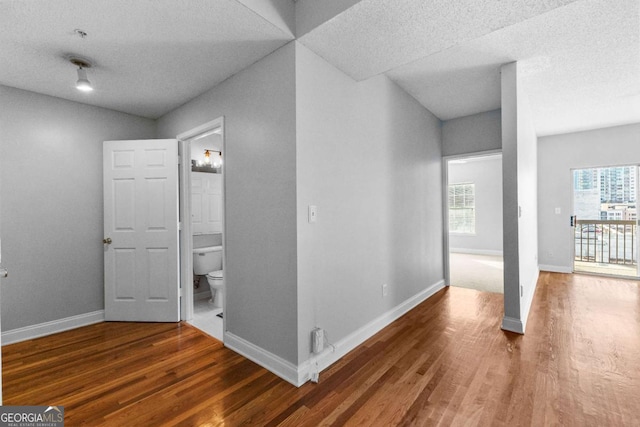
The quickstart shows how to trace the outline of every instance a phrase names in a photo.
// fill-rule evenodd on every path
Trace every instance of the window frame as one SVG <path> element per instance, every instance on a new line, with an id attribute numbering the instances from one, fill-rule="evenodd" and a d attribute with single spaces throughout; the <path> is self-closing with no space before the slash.
<path id="1" fill-rule="evenodd" d="M 476 226 L 477 222 L 476 207 L 476 199 L 475 182 L 461 182 L 459 183 L 450 183 L 447 188 L 448 226 L 449 233 L 453 235 L 470 236 L 476 235 Z M 453 228 L 452 219 L 452 213 L 457 212 L 462 212 L 465 211 L 470 211 L 472 221 L 471 225 L 467 224 L 463 228 L 469 228 L 473 231 L 460 230 L 461 227 Z M 451 191 L 456 187 L 464 187 L 462 190 L 462 206 L 455 206 L 455 199 L 456 195 L 454 189 L 454 204 L 451 203 Z M 468 188 L 471 188 L 472 205 L 468 207 L 466 197 Z M 467 221 L 468 219 L 462 218 L 462 221 Z"/>

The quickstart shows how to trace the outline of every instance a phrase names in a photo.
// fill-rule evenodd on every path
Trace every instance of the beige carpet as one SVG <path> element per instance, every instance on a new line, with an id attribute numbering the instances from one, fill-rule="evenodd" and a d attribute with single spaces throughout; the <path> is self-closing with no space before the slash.
<path id="1" fill-rule="evenodd" d="M 450 282 L 451 286 L 467 288 L 496 293 L 503 293 L 503 258 L 500 256 L 494 256 L 454 253 L 450 253 Z"/>

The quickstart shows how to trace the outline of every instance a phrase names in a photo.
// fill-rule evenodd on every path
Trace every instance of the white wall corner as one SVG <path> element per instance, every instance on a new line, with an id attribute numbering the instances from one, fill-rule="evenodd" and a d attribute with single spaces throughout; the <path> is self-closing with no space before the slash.
<path id="1" fill-rule="evenodd" d="M 526 325 L 536 288 L 539 275 L 539 269 L 536 269 L 526 288 L 526 293 L 520 300 L 520 307 L 521 319 L 514 318 L 509 316 L 504 316 L 501 328 L 504 330 L 522 334 L 524 334 L 526 329 Z"/>
<path id="2" fill-rule="evenodd" d="M 105 321 L 104 309 L 92 312 L 78 315 L 43 323 L 6 331 L 2 333 L 2 345 L 11 344 L 53 334 Z"/>
<path id="3" fill-rule="evenodd" d="M 329 346 L 320 355 L 313 355 L 306 361 L 300 365 L 299 370 L 298 377 L 301 382 L 300 385 L 309 380 L 312 372 L 321 372 L 343 357 L 358 346 L 387 326 L 445 287 L 444 279 L 442 279 L 378 317 L 334 344 Z"/>
<path id="4" fill-rule="evenodd" d="M 573 272 L 571 267 L 563 266 L 549 265 L 545 265 L 541 264 L 540 266 L 539 264 L 539 270 L 542 271 L 560 273 L 570 274 Z"/>
<path id="5" fill-rule="evenodd" d="M 229 332 L 225 332 L 223 342 L 226 347 L 254 362 L 295 386 L 298 387 L 308 380 L 304 375 L 301 370 L 292 363 L 283 359 L 280 357 L 263 349 L 248 341 Z M 303 366 L 306 372 L 308 369 L 304 363 Z"/>
<path id="6" fill-rule="evenodd" d="M 520 310 L 522 321 L 522 328 L 523 334 L 526 329 L 526 325 L 536 289 L 540 271 L 537 267 L 533 275 L 530 280 L 528 286 L 524 287 L 527 291 L 524 296 L 521 300 L 521 306 Z"/>
<path id="7" fill-rule="evenodd" d="M 293 2 L 289 0 L 237 0 L 242 4 L 284 32 L 288 36 L 293 38 L 295 33 L 295 6 Z"/>

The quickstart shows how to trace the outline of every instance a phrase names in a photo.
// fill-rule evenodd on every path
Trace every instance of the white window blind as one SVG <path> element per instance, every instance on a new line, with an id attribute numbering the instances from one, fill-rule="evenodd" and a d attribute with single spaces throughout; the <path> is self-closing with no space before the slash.
<path id="1" fill-rule="evenodd" d="M 455 184 L 449 185 L 448 192 L 449 218 L 449 231 L 456 233 L 475 234 L 475 185 L 471 183 L 464 184 Z"/>

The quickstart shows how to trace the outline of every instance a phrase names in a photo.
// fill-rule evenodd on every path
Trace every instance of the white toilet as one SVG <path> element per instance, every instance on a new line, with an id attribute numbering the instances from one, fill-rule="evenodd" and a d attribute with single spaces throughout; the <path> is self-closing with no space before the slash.
<path id="1" fill-rule="evenodd" d="M 208 246 L 210 247 L 196 248 L 193 249 L 193 267 L 195 275 L 205 275 L 207 281 L 210 287 L 212 297 L 210 302 L 217 307 L 223 308 L 224 298 L 224 290 L 222 264 L 222 246 Z"/>

